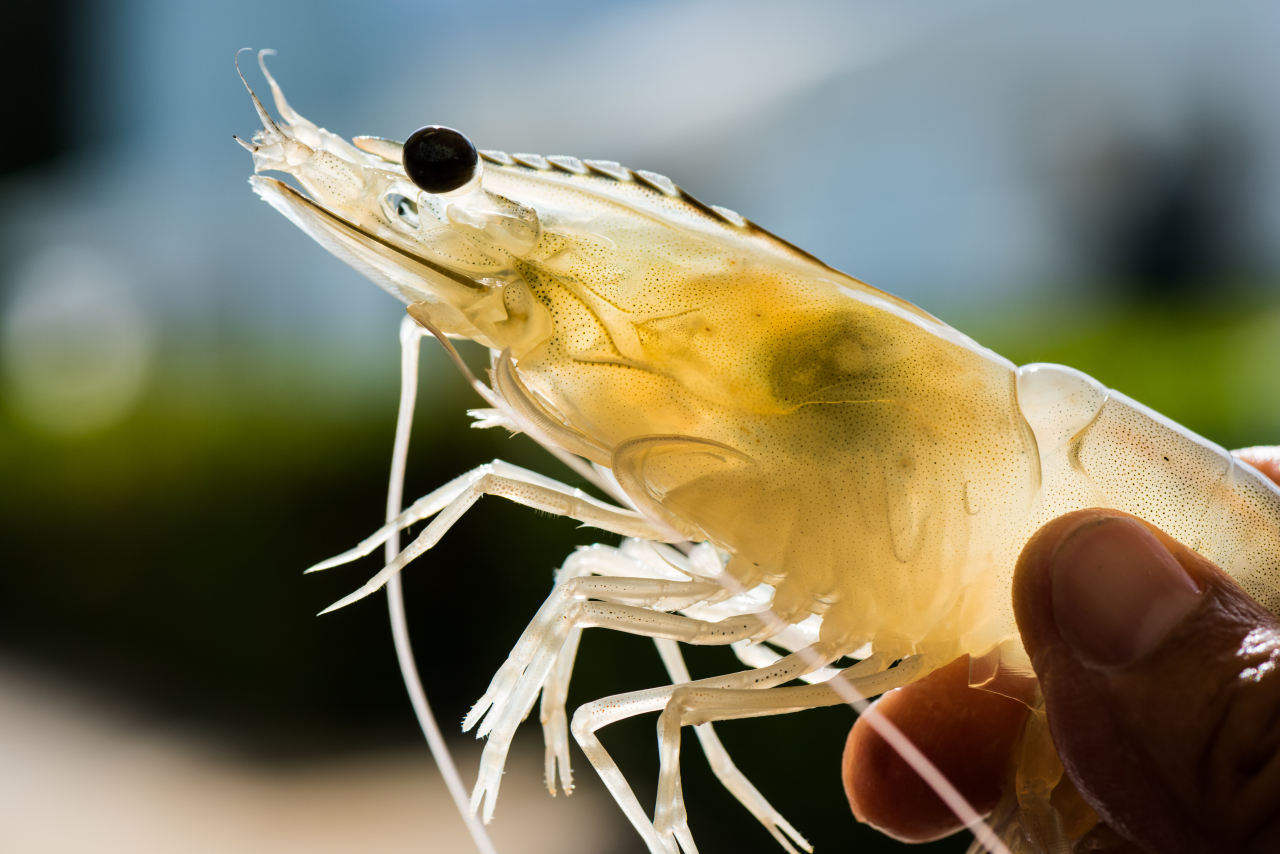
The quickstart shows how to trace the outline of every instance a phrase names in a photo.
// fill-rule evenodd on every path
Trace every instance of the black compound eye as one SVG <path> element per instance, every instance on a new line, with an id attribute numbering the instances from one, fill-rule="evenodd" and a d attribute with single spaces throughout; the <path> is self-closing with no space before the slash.
<path id="1" fill-rule="evenodd" d="M 465 185 L 475 174 L 479 159 L 477 150 L 466 136 L 451 128 L 439 126 L 426 126 L 415 131 L 404 144 L 402 164 L 409 179 L 422 190 L 434 194 L 451 192 Z"/>

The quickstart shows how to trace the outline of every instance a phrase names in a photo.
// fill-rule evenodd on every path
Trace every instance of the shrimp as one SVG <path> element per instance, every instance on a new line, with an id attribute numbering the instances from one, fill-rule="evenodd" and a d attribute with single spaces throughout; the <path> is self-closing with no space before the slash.
<path id="1" fill-rule="evenodd" d="M 1251 466 L 1153 411 L 1071 368 L 1042 364 L 1018 367 L 911 304 L 846 275 L 725 208 L 702 204 L 661 175 L 607 161 L 478 150 L 458 131 L 426 126 L 403 143 L 372 137 L 340 138 L 294 113 L 263 64 L 281 124 L 252 96 L 263 127 L 246 146 L 254 158 L 253 191 L 337 256 L 407 305 L 406 342 L 433 333 L 467 372 L 448 339 L 472 339 L 491 351 L 490 385 L 467 375 L 487 403 L 476 424 L 527 433 L 598 487 L 611 502 L 499 459 L 461 476 L 399 512 L 398 492 L 386 525 L 353 549 L 312 568 L 327 569 L 369 553 L 410 525 L 431 518 L 422 533 L 365 584 L 330 608 L 347 606 L 379 589 L 436 543 L 482 495 L 499 496 L 623 536 L 621 545 L 584 547 L 565 560 L 553 590 L 462 725 L 487 739 L 469 810 L 491 819 L 513 733 L 541 695 L 548 788 L 571 791 L 570 732 L 653 854 L 696 851 L 686 820 L 679 773 L 682 727 L 838 704 L 883 693 L 969 655 L 971 685 L 1017 697 L 1035 709 L 1024 734 L 1013 821 L 991 831 L 957 805 L 986 850 L 1064 850 L 1065 836 L 1048 796 L 1063 772 L 1044 725 L 1042 701 L 1014 622 L 1010 591 L 1016 557 L 1034 531 L 1059 514 L 1086 507 L 1113 507 L 1143 517 L 1214 561 L 1273 612 L 1280 603 L 1280 490 Z M 581 630 L 599 627 L 655 638 L 674 684 L 590 702 L 567 718 L 565 698 Z M 659 796 L 650 818 L 596 735 L 608 723 L 659 711 Z M 709 725 L 696 731 L 718 777 L 788 852 L 810 846 L 735 767 Z M 729 645 L 750 670 L 691 682 L 676 643 Z M 290 174 L 303 191 L 260 173 Z"/>

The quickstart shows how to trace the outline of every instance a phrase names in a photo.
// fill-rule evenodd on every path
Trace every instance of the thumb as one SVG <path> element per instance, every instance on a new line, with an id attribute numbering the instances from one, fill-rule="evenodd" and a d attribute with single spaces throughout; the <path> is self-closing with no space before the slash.
<path id="1" fill-rule="evenodd" d="M 1147 523 L 1119 511 L 1094 509 L 1068 514 L 1044 526 L 1023 551 L 1014 578 L 1014 605 L 1019 629 L 1043 689 L 1051 732 L 1070 778 L 1107 825 L 1137 845 L 1154 852 L 1280 851 L 1280 630 L 1280 624 L 1212 563 Z"/>

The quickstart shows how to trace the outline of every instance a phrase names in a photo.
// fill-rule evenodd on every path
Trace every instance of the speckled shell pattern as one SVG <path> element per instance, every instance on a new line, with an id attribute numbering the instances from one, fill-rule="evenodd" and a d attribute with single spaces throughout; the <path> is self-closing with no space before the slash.
<path id="1" fill-rule="evenodd" d="M 1016 634 L 1008 591 L 1016 556 L 1035 528 L 1062 512 L 1093 506 L 1115 507 L 1150 520 L 1232 572 L 1259 601 L 1274 609 L 1280 584 L 1280 493 L 1254 471 L 1211 443 L 1073 370 L 1052 366 L 1018 368 L 920 311 L 830 268 L 739 218 L 694 202 L 669 182 L 633 179 L 613 163 L 609 175 L 546 167 L 526 156 L 507 167 L 551 183 L 534 204 L 545 222 L 586 219 L 582 234 L 546 234 L 527 260 L 525 280 L 553 315 L 554 335 L 518 363 L 521 374 L 570 424 L 610 448 L 644 434 L 712 440 L 741 452 L 730 456 L 693 444 L 647 459 L 642 477 L 652 496 L 735 556 L 730 568 L 746 586 L 761 580 L 777 586 L 773 609 L 789 620 L 824 613 L 824 636 L 900 639 L 916 649 L 979 653 Z M 509 189 L 492 173 L 493 185 L 528 204 L 515 180 Z M 601 195 L 577 189 L 594 183 Z"/>
<path id="2" fill-rule="evenodd" d="M 404 302 L 419 304 L 442 330 L 511 353 L 521 381 L 553 420 L 612 454 L 644 437 L 661 437 L 651 450 L 626 455 L 638 504 L 657 505 L 733 556 L 728 571 L 746 587 L 763 581 L 777 587 L 772 609 L 789 622 L 822 613 L 824 640 L 871 639 L 944 657 L 983 652 L 1016 635 L 1010 600 L 1011 573 L 1022 545 L 1043 521 L 1073 509 L 1107 505 L 1142 516 L 1220 564 L 1274 611 L 1280 587 L 1280 491 L 1225 451 L 1077 372 L 1052 365 L 1019 368 L 910 304 L 841 273 L 731 211 L 697 202 L 665 177 L 603 161 L 483 151 L 483 190 L 506 204 L 537 212 L 537 240 L 518 253 L 450 209 L 450 200 L 416 193 L 397 166 L 342 147 L 329 136 L 320 141 L 358 165 L 325 163 L 316 175 L 288 166 L 315 201 L 268 179 L 253 178 L 259 193 L 331 250 Z M 413 222 L 396 217 L 416 197 Z"/>

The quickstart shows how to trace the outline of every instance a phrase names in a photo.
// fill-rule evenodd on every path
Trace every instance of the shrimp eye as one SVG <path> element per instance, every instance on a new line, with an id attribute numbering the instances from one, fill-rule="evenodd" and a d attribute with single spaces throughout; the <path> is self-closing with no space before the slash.
<path id="1" fill-rule="evenodd" d="M 415 131 L 404 144 L 402 163 L 409 179 L 422 190 L 432 194 L 446 193 L 458 189 L 468 183 L 474 176 L 479 159 L 476 148 L 466 136 L 451 128 L 439 126 L 426 126 Z"/>

